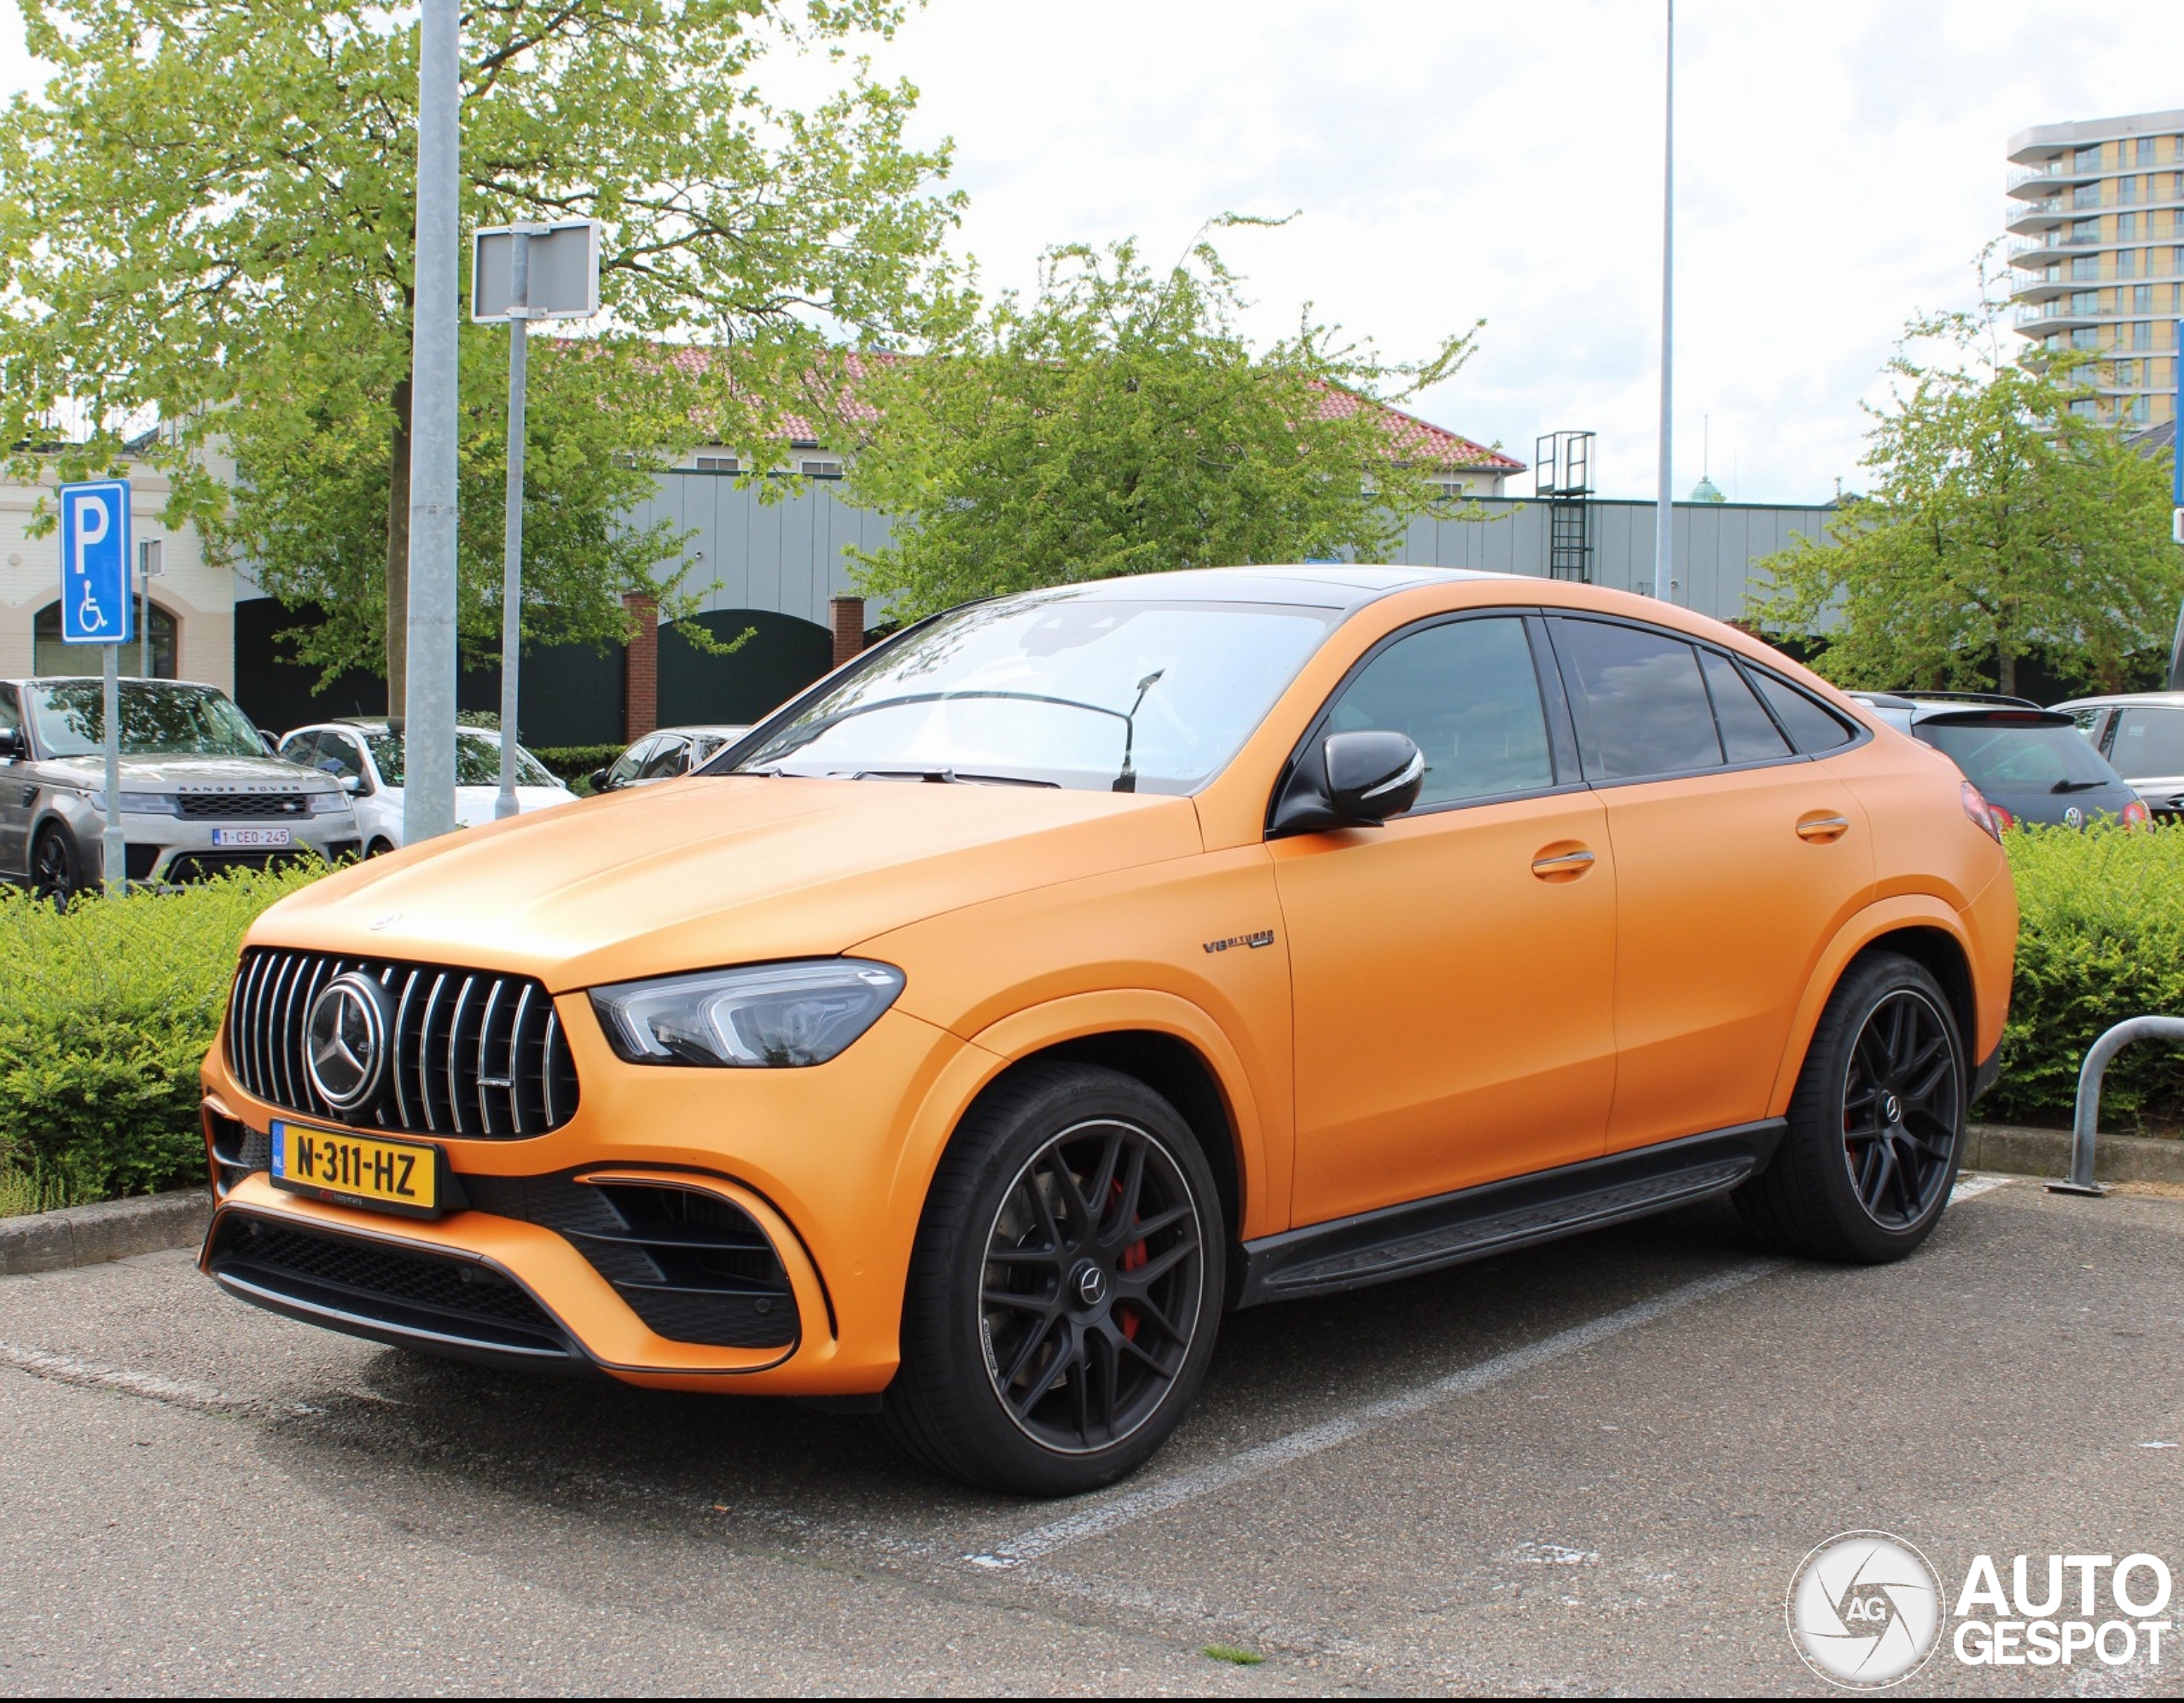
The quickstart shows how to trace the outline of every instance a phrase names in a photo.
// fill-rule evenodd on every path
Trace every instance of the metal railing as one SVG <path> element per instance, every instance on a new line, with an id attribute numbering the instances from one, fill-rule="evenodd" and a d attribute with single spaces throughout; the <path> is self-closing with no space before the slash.
<path id="1" fill-rule="evenodd" d="M 2005 226 L 2031 218 L 2067 218 L 2068 212 L 2060 197 L 2050 196 L 2030 201 L 2010 201 L 2006 205 Z"/>
<path id="2" fill-rule="evenodd" d="M 2100 1095 L 2106 1070 L 2116 1054 L 2131 1042 L 2150 1039 L 2184 1042 L 2184 1017 L 2140 1016 L 2114 1025 L 2096 1040 L 2082 1065 L 2074 1113 L 2071 1167 L 2068 1179 L 2047 1184 L 2049 1192 L 2089 1196 L 2105 1195 L 2109 1190 L 2094 1180 L 2094 1151 Z"/>

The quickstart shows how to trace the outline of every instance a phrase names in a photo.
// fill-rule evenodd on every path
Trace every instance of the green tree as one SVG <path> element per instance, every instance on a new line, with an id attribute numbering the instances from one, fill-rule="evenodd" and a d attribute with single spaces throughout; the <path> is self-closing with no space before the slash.
<path id="1" fill-rule="evenodd" d="M 1199 566 L 1385 554 L 1411 518 L 1432 508 L 1463 513 L 1432 480 L 1443 469 L 1414 454 L 1423 429 L 1375 404 L 1449 377 L 1471 353 L 1476 327 L 1416 365 L 1391 366 L 1306 317 L 1293 336 L 1256 351 L 1239 329 L 1239 282 L 1203 238 L 1165 274 L 1147 266 L 1134 243 L 1055 247 L 1044 257 L 1036 299 L 1005 295 L 920 357 L 863 357 L 841 386 L 843 423 L 865 437 L 848 475 L 851 499 L 896 517 L 895 542 L 880 551 L 854 553 L 863 585 L 907 616 L 994 593 L 1077 580 Z"/>
<path id="2" fill-rule="evenodd" d="M 1978 311 L 1914 319 L 1888 369 L 1896 382 L 1889 403 L 1874 408 L 1864 458 L 1873 489 L 1844 503 L 1825 543 L 1806 539 L 1754 565 L 1769 582 L 1751 610 L 1766 630 L 1824 640 L 1815 668 L 1845 686 L 2016 689 L 2018 661 L 2036 649 L 2058 670 L 2108 689 L 2120 687 L 2131 655 L 2168 642 L 2184 585 L 2184 567 L 2169 539 L 2167 470 L 2127 448 L 2114 427 L 2091 414 L 2093 392 L 2075 381 L 2077 364 L 2065 357 L 2038 371 L 2012 363 L 2000 347 L 1999 303 Z M 1921 362 L 1917 348 L 1939 343 L 1942 358 Z"/>
<path id="3" fill-rule="evenodd" d="M 217 546 L 263 562 L 270 585 L 335 612 L 316 659 L 328 665 L 384 659 L 398 702 L 405 628 L 417 31 L 413 19 L 367 0 L 22 0 L 28 47 L 57 70 L 44 91 L 13 101 L 0 131 L 0 443 L 60 445 L 63 477 L 111 464 L 126 433 L 158 422 L 151 455 L 175 476 L 168 523 L 200 522 Z M 464 15 L 462 222 L 591 216 L 602 221 L 602 331 L 541 348 L 535 381 L 528 546 L 533 623 L 560 637 L 615 631 L 624 590 L 673 591 L 656 573 L 673 539 L 617 535 L 614 517 L 693 431 L 691 406 L 704 397 L 741 433 L 764 436 L 768 359 L 795 368 L 820 333 L 915 335 L 953 288 L 939 248 L 958 204 L 933 189 L 948 154 L 904 142 L 915 90 L 876 84 L 853 61 L 832 96 L 807 112 L 770 103 L 757 83 L 762 61 L 779 49 L 840 58 L 862 36 L 892 32 L 903 0 L 497 0 Z M 486 634 L 499 541 L 501 338 L 466 328 L 463 366 L 464 624 Z M 721 364 L 661 358 L 660 340 L 737 349 L 741 392 L 730 398 Z M 243 491 L 230 506 L 220 452 L 241 458 Z M 17 450 L 19 477 L 47 459 Z"/>

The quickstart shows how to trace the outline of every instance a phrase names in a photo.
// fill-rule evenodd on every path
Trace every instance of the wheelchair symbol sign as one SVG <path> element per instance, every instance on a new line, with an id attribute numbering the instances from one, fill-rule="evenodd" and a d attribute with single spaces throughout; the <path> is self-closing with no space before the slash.
<path id="1" fill-rule="evenodd" d="M 131 582 L 131 490 L 126 481 L 112 480 L 62 485 L 57 491 L 61 510 L 62 639 L 72 643 L 124 644 L 133 639 L 133 607 Z"/>

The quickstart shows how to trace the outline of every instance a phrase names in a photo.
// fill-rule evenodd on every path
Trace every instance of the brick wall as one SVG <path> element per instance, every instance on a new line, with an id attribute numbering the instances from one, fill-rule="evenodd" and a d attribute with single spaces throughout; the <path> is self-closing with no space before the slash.
<path id="1" fill-rule="evenodd" d="M 833 666 L 839 666 L 859 654 L 865 647 L 865 605 L 862 597 L 836 596 L 829 602 L 833 641 Z"/>
<path id="2" fill-rule="evenodd" d="M 655 600 L 641 593 L 624 594 L 624 606 L 634 621 L 634 632 L 625 654 L 624 700 L 624 740 L 631 742 L 654 730 L 659 726 L 659 650 L 658 612 Z"/>

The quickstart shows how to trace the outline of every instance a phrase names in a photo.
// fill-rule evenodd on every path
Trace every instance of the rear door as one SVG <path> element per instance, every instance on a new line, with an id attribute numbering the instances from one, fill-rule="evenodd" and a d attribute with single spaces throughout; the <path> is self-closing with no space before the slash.
<path id="1" fill-rule="evenodd" d="M 1618 889 L 1614 1001 L 1617 1078 L 1605 1148 L 1612 1153 L 1763 1119 L 1797 1008 L 1826 943 L 1872 890 L 1873 862 L 1863 808 L 1827 764 L 1798 750 L 1799 724 L 1807 750 L 1849 744 L 1853 732 L 1815 700 L 1759 671 L 1755 679 L 1728 654 L 1638 623 L 1562 615 L 1551 623 L 1587 775 L 1604 803 Z M 1787 693 L 1780 712 L 1768 700 Z"/>
<path id="2" fill-rule="evenodd" d="M 1419 805 L 1382 827 L 1294 835 L 1269 845 L 1292 968 L 1297 1118 L 1292 1222 L 1304 1225 L 1600 1155 L 1613 1079 L 1614 875 L 1600 800 L 1582 784 L 1560 697 L 1544 695 L 1536 659 L 1545 638 L 1538 619 L 1500 611 L 1437 620 L 1396 634 L 1368 655 L 1333 697 L 1307 747 L 1324 732 L 1384 728 L 1409 734 L 1428 764 Z"/>

